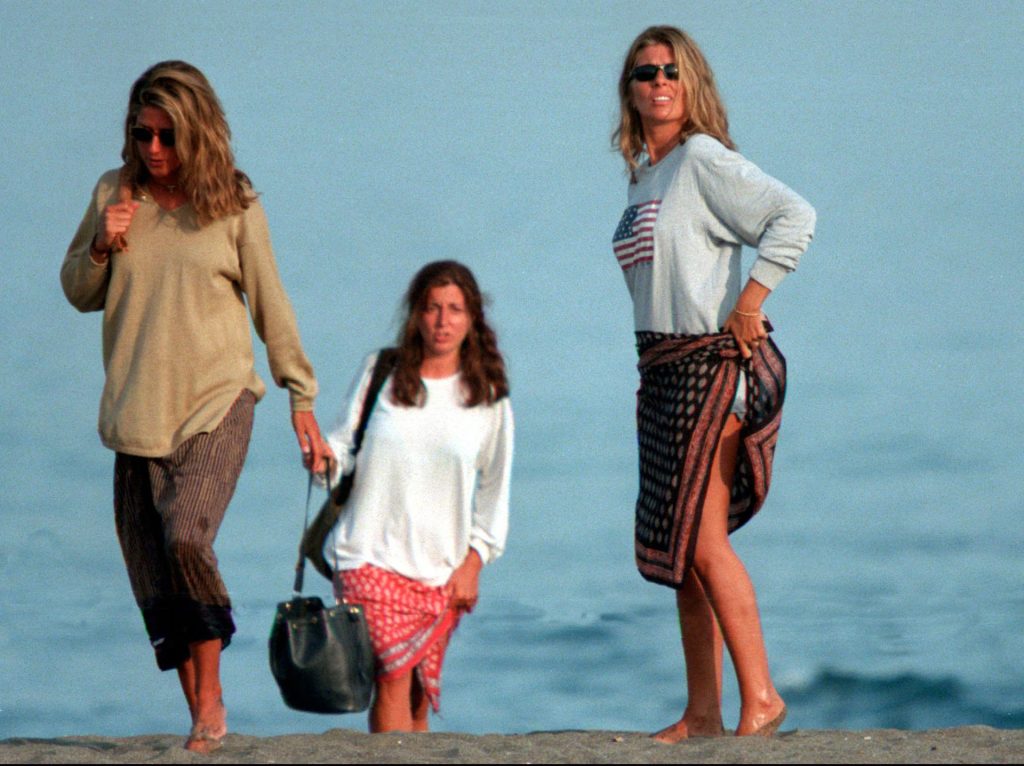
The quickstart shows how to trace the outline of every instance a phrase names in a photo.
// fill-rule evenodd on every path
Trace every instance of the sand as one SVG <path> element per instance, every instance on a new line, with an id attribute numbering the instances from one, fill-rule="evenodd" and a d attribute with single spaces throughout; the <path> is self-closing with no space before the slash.
<path id="1" fill-rule="evenodd" d="M 186 763 L 197 762 L 254 763 L 908 763 L 1019 763 L 1024 761 L 1024 730 L 1003 730 L 981 725 L 928 731 L 880 730 L 848 731 L 789 730 L 770 740 L 734 737 L 694 740 L 675 745 L 662 745 L 637 732 L 579 731 L 538 732 L 520 735 L 408 734 L 369 735 L 339 728 L 324 733 L 263 737 L 229 733 L 219 751 L 205 757 L 182 750 L 182 736 L 165 734 L 120 738 L 85 736 L 44 739 L 13 738 L 0 741 L 0 763 Z"/>

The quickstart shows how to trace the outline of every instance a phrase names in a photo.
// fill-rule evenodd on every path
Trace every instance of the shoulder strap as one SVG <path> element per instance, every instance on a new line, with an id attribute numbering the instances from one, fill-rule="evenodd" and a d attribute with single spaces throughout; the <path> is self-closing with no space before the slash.
<path id="1" fill-rule="evenodd" d="M 385 348 L 380 351 L 374 367 L 371 379 L 364 400 L 360 419 L 354 437 L 352 453 L 357 454 L 360 449 L 373 408 L 387 378 L 391 373 L 397 361 L 397 349 L 391 348 Z"/>
<path id="2" fill-rule="evenodd" d="M 385 382 L 397 363 L 398 353 L 396 348 L 384 348 L 379 352 L 363 402 L 360 419 L 355 432 L 351 452 L 354 457 L 361 448 L 367 426 L 374 407 Z"/>

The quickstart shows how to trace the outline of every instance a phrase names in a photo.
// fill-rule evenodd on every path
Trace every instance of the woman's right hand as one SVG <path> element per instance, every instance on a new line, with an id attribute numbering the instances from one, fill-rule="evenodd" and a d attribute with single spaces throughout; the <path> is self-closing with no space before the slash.
<path id="1" fill-rule="evenodd" d="M 115 243 L 119 242 L 130 226 L 133 217 L 140 203 L 130 200 L 109 205 L 104 209 L 101 222 L 95 237 L 94 244 L 97 251 L 108 252 L 114 248 Z"/>

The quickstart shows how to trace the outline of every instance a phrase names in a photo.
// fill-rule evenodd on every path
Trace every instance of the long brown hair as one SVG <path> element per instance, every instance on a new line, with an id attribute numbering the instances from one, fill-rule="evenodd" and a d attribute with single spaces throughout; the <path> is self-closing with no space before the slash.
<path id="1" fill-rule="evenodd" d="M 728 118 L 724 104 L 718 92 L 713 73 L 702 52 L 693 39 L 682 30 L 671 26 L 652 26 L 643 31 L 633 42 L 624 60 L 618 84 L 620 107 L 620 123 L 612 135 L 612 147 L 621 153 L 631 174 L 638 166 L 645 147 L 640 117 L 631 99 L 631 74 L 641 50 L 652 45 L 666 45 L 673 51 L 686 101 L 687 116 L 680 133 L 680 144 L 693 134 L 702 133 L 709 134 L 731 150 L 737 148 L 729 135 Z"/>
<path id="2" fill-rule="evenodd" d="M 414 276 L 404 296 L 405 319 L 397 337 L 397 360 L 393 378 L 391 396 L 393 403 L 408 406 L 423 406 L 426 390 L 420 376 L 420 368 L 424 358 L 423 340 L 418 329 L 418 314 L 425 309 L 429 292 L 432 288 L 453 285 L 461 289 L 471 320 L 471 326 L 460 349 L 460 373 L 466 406 L 472 407 L 482 403 L 491 404 L 507 396 L 509 392 L 504 360 L 498 348 L 496 336 L 485 317 L 484 300 L 475 278 L 469 268 L 455 261 L 448 260 L 429 263 Z"/>
<path id="3" fill-rule="evenodd" d="M 172 122 L 175 133 L 174 148 L 181 163 L 179 182 L 197 215 L 198 224 L 202 225 L 244 211 L 255 199 L 248 177 L 236 168 L 230 144 L 231 134 L 223 109 L 209 81 L 199 69 L 183 61 L 171 60 L 157 63 L 144 72 L 132 86 L 124 127 L 124 142 L 122 153 L 126 175 L 137 188 L 148 181 L 148 173 L 131 132 L 142 109 L 148 105 L 166 111 Z"/>

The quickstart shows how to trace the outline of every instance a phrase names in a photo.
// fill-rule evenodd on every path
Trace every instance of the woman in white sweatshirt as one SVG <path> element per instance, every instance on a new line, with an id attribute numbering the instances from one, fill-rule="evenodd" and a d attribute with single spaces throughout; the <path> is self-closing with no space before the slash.
<path id="1" fill-rule="evenodd" d="M 350 497 L 334 530 L 327 537 L 323 556 L 336 569 L 335 588 L 339 600 L 364 605 L 377 662 L 376 688 L 369 721 L 370 732 L 428 730 L 428 708 L 439 709 L 441 667 L 448 640 L 463 613 L 472 611 L 477 601 L 479 571 L 503 553 L 508 525 L 509 484 L 513 446 L 513 422 L 504 362 L 485 316 L 482 296 L 470 269 L 452 260 L 428 264 L 413 278 L 405 297 L 406 317 L 399 334 L 394 366 L 374 406 L 356 459 L 350 453 L 365 397 L 379 353 L 369 355 L 349 392 L 348 401 L 328 439 L 341 461 L 335 475 L 358 468 Z"/>

